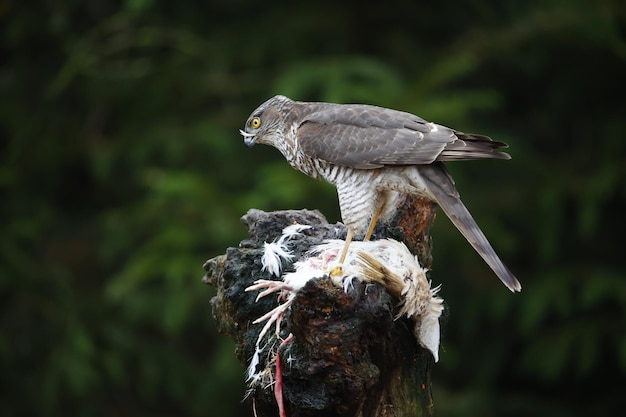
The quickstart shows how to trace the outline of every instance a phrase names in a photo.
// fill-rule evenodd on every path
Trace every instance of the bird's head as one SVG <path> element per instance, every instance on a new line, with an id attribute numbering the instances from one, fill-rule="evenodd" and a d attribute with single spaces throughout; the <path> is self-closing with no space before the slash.
<path id="1" fill-rule="evenodd" d="M 283 134 L 282 130 L 285 126 L 285 116 L 286 106 L 294 102 L 285 96 L 277 95 L 266 101 L 253 111 L 247 120 L 244 129 L 239 131 L 244 138 L 244 143 L 249 147 L 259 143 L 278 147 Z"/>

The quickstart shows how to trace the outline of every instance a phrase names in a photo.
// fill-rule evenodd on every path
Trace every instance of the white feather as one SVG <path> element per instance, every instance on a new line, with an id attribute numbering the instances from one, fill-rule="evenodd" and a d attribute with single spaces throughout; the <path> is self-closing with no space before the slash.
<path id="1" fill-rule="evenodd" d="M 280 276 L 282 264 L 282 259 L 290 259 L 294 256 L 285 244 L 274 242 L 270 243 L 264 242 L 264 252 L 261 259 L 262 270 L 266 270 L 276 277 Z"/>
<path id="2" fill-rule="evenodd" d="M 288 226 L 283 229 L 281 237 L 278 242 L 281 243 L 292 238 L 292 237 L 303 234 L 300 231 L 306 230 L 312 228 L 312 226 L 308 225 L 296 224 Z"/>
<path id="3" fill-rule="evenodd" d="M 282 259 L 291 260 L 293 257 L 292 251 L 288 247 L 286 242 L 295 236 L 300 235 L 302 230 L 310 229 L 312 226 L 308 225 L 294 224 L 284 228 L 280 238 L 270 243 L 264 242 L 264 252 L 261 259 L 262 269 L 263 271 L 267 271 L 276 277 L 280 277 L 282 266 Z"/>
<path id="4" fill-rule="evenodd" d="M 257 380 L 259 376 L 257 373 L 256 369 L 260 361 L 259 356 L 262 350 L 259 346 L 258 341 L 257 342 L 253 356 L 247 370 L 247 381 L 252 381 L 251 384 L 252 384 Z"/>

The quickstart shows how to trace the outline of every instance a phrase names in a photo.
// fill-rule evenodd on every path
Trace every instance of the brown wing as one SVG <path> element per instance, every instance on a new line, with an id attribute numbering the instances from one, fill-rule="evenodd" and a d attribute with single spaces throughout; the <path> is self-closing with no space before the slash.
<path id="1" fill-rule="evenodd" d="M 443 126 L 430 123 L 409 113 L 367 105 L 344 105 L 315 103 L 314 111 L 303 118 L 296 132 L 301 150 L 311 156 L 340 165 L 363 169 L 373 169 L 388 165 L 407 165 L 428 164 L 438 160 L 456 160 L 486 158 L 494 158 L 509 159 L 508 155 L 495 150 L 507 145 L 492 140 L 485 136 L 464 134 Z"/>

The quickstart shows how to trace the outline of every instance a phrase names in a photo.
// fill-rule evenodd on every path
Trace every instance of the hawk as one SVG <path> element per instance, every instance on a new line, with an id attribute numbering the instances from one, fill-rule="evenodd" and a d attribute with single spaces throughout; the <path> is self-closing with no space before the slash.
<path id="1" fill-rule="evenodd" d="M 340 262 L 344 261 L 351 239 L 356 235 L 368 241 L 378 220 L 390 218 L 396 209 L 398 200 L 402 194 L 420 195 L 436 202 L 457 228 L 505 285 L 513 292 L 521 291 L 521 284 L 503 263 L 460 199 L 453 180 L 444 166 L 444 162 L 480 159 L 510 159 L 509 155 L 499 150 L 508 146 L 483 135 L 467 134 L 423 119 L 410 113 L 369 105 L 294 101 L 284 96 L 278 95 L 260 105 L 248 118 L 244 130 L 240 130 L 248 147 L 258 143 L 276 147 L 294 168 L 314 178 L 322 178 L 336 186 L 342 219 L 348 230 Z"/>

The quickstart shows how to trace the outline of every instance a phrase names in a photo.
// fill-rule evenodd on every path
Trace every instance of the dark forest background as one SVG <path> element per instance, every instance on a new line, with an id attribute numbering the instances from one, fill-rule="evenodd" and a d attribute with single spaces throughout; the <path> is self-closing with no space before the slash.
<path id="1" fill-rule="evenodd" d="M 463 2 L 390 0 L 370 4 L 362 1 L 268 2 L 226 1 L 102 0 L 32 1 L 0 0 L 0 416 L 240 416 L 253 414 L 244 402 L 243 368 L 235 359 L 231 341 L 216 332 L 209 303 L 214 290 L 201 284 L 203 262 L 247 237 L 239 218 L 249 209 L 319 208 L 331 222 L 340 220 L 334 188 L 293 171 L 276 150 L 265 147 L 245 148 L 238 133 L 252 109 L 275 93 L 296 99 L 369 103 L 404 110 L 460 130 L 485 134 L 509 144 L 513 160 L 449 164 L 464 200 L 502 258 L 523 282 L 522 294 L 508 292 L 441 213 L 433 230 L 434 260 L 433 279 L 450 308 L 440 361 L 433 370 L 437 416 L 615 416 L 626 392 L 626 220 L 626 6 L 623 1 L 599 0 L 478 0 Z"/>

